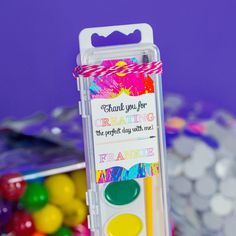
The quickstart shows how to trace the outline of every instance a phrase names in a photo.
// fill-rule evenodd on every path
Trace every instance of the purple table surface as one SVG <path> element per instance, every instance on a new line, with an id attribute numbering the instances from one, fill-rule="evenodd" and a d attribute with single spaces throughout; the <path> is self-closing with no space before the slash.
<path id="1" fill-rule="evenodd" d="M 78 52 L 78 42 L 77 35 L 83 28 L 87 27 L 148 22 L 153 26 L 155 34 L 155 42 L 160 46 L 164 68 L 164 90 L 176 92 L 184 95 L 191 101 L 199 100 L 208 101 L 236 113 L 235 73 L 236 35 L 235 28 L 236 16 L 235 12 L 236 2 L 232 0 L 220 1 L 206 0 L 192 1 L 185 0 L 179 1 L 161 1 L 155 0 L 137 1 L 131 0 L 127 1 L 121 0 L 116 2 L 109 0 L 97 1 L 61 0 L 53 1 L 43 0 L 39 1 L 23 0 L 0 0 L 0 7 L 0 119 L 9 116 L 20 118 L 39 110 L 47 112 L 59 105 L 75 105 L 79 98 L 71 72 L 75 64 L 75 59 Z"/>

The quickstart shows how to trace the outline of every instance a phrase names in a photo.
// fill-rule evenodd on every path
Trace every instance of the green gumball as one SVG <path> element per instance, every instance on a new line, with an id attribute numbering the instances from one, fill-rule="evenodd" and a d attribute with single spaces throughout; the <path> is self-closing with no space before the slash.
<path id="1" fill-rule="evenodd" d="M 54 236 L 73 236 L 72 232 L 70 228 L 65 226 L 60 227 L 54 234 L 51 235 Z"/>
<path id="2" fill-rule="evenodd" d="M 31 182 L 33 183 L 28 183 L 26 190 L 24 194 L 20 200 L 20 204 L 26 209 L 29 211 L 33 212 L 38 210 L 44 207 L 48 202 L 48 192 L 46 188 L 45 188 L 43 184 L 35 182 Z"/>

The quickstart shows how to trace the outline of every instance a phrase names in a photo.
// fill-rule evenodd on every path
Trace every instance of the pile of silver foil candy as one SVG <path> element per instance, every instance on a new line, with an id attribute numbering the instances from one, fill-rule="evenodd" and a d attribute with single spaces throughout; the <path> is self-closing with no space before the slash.
<path id="1" fill-rule="evenodd" d="M 202 102 L 195 103 L 190 106 L 182 97 L 175 95 L 168 95 L 165 100 L 166 124 L 166 136 L 168 159 L 168 169 L 170 192 L 170 202 L 173 221 L 175 225 L 175 236 L 236 236 L 236 121 L 234 116 L 228 112 L 214 108 L 210 105 Z"/>

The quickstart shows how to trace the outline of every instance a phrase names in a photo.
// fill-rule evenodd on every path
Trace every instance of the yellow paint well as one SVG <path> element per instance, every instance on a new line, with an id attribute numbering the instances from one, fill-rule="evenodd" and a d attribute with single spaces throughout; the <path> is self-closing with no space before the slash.
<path id="1" fill-rule="evenodd" d="M 122 214 L 115 217 L 108 222 L 107 229 L 107 235 L 110 236 L 137 236 L 141 233 L 143 226 L 142 220 L 137 216 L 132 214 Z"/>

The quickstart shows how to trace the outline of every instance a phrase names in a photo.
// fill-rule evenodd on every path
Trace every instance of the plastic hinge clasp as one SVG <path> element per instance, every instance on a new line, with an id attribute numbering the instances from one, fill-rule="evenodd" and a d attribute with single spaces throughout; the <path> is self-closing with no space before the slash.
<path id="1" fill-rule="evenodd" d="M 80 91 L 81 91 L 81 86 L 80 82 L 81 84 L 80 76 L 82 75 L 79 75 L 79 78 L 78 76 L 76 82 L 77 80 L 77 90 Z"/>
<path id="2" fill-rule="evenodd" d="M 97 195 L 96 197 L 96 192 L 92 191 L 93 190 L 88 190 L 86 193 L 86 203 L 89 207 L 90 216 L 89 214 L 88 217 L 88 225 L 91 231 L 95 230 L 97 227 L 97 220 L 98 212 L 98 208 L 96 204 L 97 200 L 96 201 Z"/>
<path id="3" fill-rule="evenodd" d="M 82 99 L 79 103 L 79 111 L 83 118 L 87 118 L 85 117 L 89 116 L 90 112 L 89 114 L 89 107 L 88 109 L 89 104 L 87 100 L 82 101 Z"/>
<path id="4" fill-rule="evenodd" d="M 79 115 L 83 116 L 82 115 L 82 106 L 81 101 L 78 101 L 78 102 Z"/>

